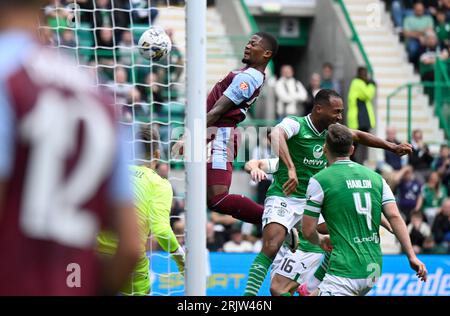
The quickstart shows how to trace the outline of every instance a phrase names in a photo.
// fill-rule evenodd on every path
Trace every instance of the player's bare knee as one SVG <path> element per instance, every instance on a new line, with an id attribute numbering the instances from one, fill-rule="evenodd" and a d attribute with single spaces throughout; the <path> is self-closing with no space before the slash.
<path id="1" fill-rule="evenodd" d="M 281 294 L 282 293 L 277 285 L 272 284 L 270 287 L 270 292 L 272 296 L 280 296 Z"/>
<path id="2" fill-rule="evenodd" d="M 267 256 L 273 260 L 276 256 L 283 242 L 282 240 L 281 242 L 275 239 L 271 239 L 263 242 L 262 252 Z"/>
<path id="3" fill-rule="evenodd" d="M 270 287 L 270 292 L 272 296 L 280 296 L 281 294 L 289 292 L 290 290 L 289 284 L 285 284 L 285 283 L 279 281 L 276 276 L 272 279 L 272 281 Z"/>

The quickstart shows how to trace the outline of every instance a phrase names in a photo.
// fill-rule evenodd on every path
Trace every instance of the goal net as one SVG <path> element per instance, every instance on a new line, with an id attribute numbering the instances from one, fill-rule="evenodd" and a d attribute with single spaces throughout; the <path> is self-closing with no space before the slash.
<path id="1" fill-rule="evenodd" d="M 73 56 L 81 67 L 93 73 L 96 79 L 96 84 L 111 93 L 127 142 L 134 145 L 136 140 L 134 135 L 141 125 L 148 125 L 158 129 L 161 137 L 160 145 L 161 155 L 157 171 L 161 176 L 169 179 L 174 190 L 174 196 L 171 214 L 171 225 L 180 243 L 184 245 L 184 209 L 185 175 L 181 161 L 171 159 L 170 154 L 171 141 L 176 140 L 183 131 L 185 114 L 185 32 L 185 0 L 56 0 L 44 8 L 45 21 L 41 23 L 40 35 L 48 44 L 59 52 Z M 147 244 L 151 275 L 151 295 L 184 295 L 184 281 L 169 253 L 162 251 L 154 235 L 150 235 Z M 170 54 L 156 63 L 142 58 L 138 51 L 137 44 L 141 34 L 151 26 L 161 26 L 171 38 L 173 46 Z"/>

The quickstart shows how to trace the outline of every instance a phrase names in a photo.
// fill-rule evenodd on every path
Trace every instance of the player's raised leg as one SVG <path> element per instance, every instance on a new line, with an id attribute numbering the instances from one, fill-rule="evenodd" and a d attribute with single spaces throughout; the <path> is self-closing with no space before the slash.
<path id="1" fill-rule="evenodd" d="M 231 185 L 233 168 L 232 163 L 236 157 L 239 144 L 239 135 L 235 129 L 227 127 L 220 127 L 209 137 L 213 138 L 209 144 L 209 156 L 207 167 L 207 197 L 208 207 L 212 210 L 223 214 L 230 215 L 237 219 L 247 222 L 260 225 L 264 208 L 250 199 L 241 194 L 229 194 L 229 189 Z"/>

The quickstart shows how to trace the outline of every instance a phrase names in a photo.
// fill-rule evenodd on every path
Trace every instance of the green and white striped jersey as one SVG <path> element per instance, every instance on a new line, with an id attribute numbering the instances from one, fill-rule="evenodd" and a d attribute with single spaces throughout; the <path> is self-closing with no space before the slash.
<path id="1" fill-rule="evenodd" d="M 325 130 L 320 133 L 316 130 L 309 115 L 304 117 L 289 116 L 276 126 L 282 127 L 288 137 L 287 143 L 290 155 L 296 168 L 297 175 L 299 183 L 295 192 L 289 197 L 301 198 L 305 198 L 306 191 L 309 179 L 315 174 L 326 167 L 327 161 L 323 151 L 323 147 L 325 142 L 327 130 Z M 267 196 L 278 196 L 285 197 L 282 186 L 288 179 L 288 170 L 284 163 L 280 158 L 278 169 L 274 174 L 274 180 L 267 192 Z"/>
<path id="2" fill-rule="evenodd" d="M 348 160 L 339 160 L 310 179 L 307 191 L 308 200 L 303 215 L 317 217 L 322 214 L 327 225 L 333 247 L 328 274 L 354 279 L 365 278 L 371 275 L 376 268 L 381 272 L 382 258 L 380 243 L 379 228 L 383 204 L 395 202 L 393 193 L 382 177 L 375 172 L 363 166 Z"/>

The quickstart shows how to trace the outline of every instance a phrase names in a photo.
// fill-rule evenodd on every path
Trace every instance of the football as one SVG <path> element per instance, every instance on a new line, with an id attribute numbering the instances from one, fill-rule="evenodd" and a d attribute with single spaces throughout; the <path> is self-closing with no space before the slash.
<path id="1" fill-rule="evenodd" d="M 158 61 L 169 53 L 172 47 L 172 44 L 170 38 L 162 28 L 155 27 L 151 27 L 142 34 L 139 40 L 138 45 L 140 54 L 146 59 L 154 61 Z"/>

